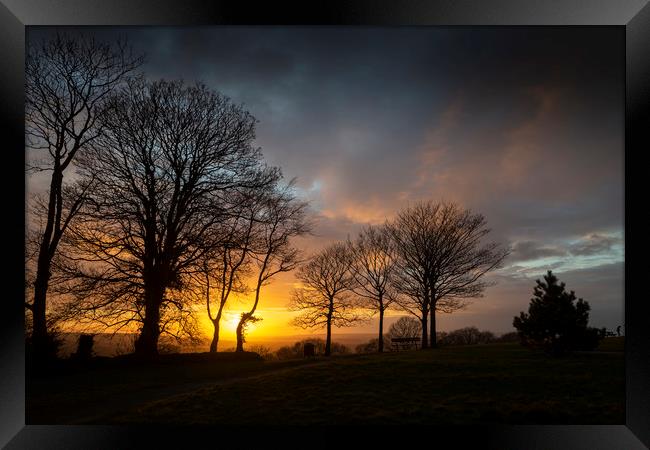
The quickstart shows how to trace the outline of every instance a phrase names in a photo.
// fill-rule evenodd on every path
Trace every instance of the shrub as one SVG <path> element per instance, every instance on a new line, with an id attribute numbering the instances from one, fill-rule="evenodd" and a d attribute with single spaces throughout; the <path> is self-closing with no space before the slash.
<path id="1" fill-rule="evenodd" d="M 355 347 L 355 353 L 374 353 L 378 352 L 378 338 L 374 338 L 364 343 L 360 344 Z M 384 352 L 390 351 L 391 347 L 391 340 L 388 336 L 384 336 Z"/>
<path id="2" fill-rule="evenodd" d="M 521 339 L 519 339 L 519 334 L 515 331 L 513 332 L 509 332 L 502 335 L 497 338 L 496 341 L 505 343 L 512 342 L 517 342 Z"/>
<path id="3" fill-rule="evenodd" d="M 492 332 L 488 331 L 481 331 L 476 327 L 472 326 L 459 329 L 446 333 L 437 334 L 437 339 L 440 345 L 473 345 L 494 342 L 496 338 Z"/>
<path id="4" fill-rule="evenodd" d="M 52 328 L 45 339 L 45 344 L 41 348 L 44 352 L 41 354 L 36 354 L 31 335 L 27 335 L 25 339 L 25 350 L 26 360 L 29 362 L 35 362 L 39 363 L 57 360 L 59 357 L 59 353 L 64 342 L 63 338 L 58 330 Z"/>
<path id="5" fill-rule="evenodd" d="M 275 353 L 271 351 L 272 350 L 268 347 L 263 345 L 250 345 L 248 351 L 255 353 L 256 353 L 266 360 L 273 360 L 278 359 Z"/>
<path id="6" fill-rule="evenodd" d="M 292 346 L 288 346 L 282 347 L 275 352 L 277 359 L 290 359 L 303 358 L 303 347 L 305 343 L 312 343 L 315 347 L 315 354 L 320 355 L 324 354 L 325 346 L 325 340 L 317 338 L 310 338 L 297 342 Z M 345 345 L 333 342 L 331 344 L 331 354 L 345 354 L 350 353 L 350 349 Z"/>

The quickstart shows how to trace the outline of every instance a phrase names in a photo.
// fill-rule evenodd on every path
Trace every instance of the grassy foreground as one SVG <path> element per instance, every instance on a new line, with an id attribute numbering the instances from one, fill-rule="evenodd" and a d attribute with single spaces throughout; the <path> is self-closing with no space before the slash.
<path id="1" fill-rule="evenodd" d="M 149 403 L 135 408 L 116 418 L 112 423 L 248 424 L 465 424 L 488 423 L 534 424 L 624 424 L 624 357 L 620 343 L 611 341 L 605 352 L 583 353 L 557 359 L 529 351 L 516 344 L 496 344 L 372 355 L 353 355 L 337 357 L 327 361 L 227 383 L 216 384 L 185 394 Z"/>
<path id="2" fill-rule="evenodd" d="M 210 424 L 465 424 L 488 423 L 537 424 L 624 424 L 624 367 L 623 338 L 610 338 L 601 343 L 600 352 L 582 353 L 556 359 L 524 349 L 517 344 L 496 344 L 370 355 L 349 355 L 311 360 L 263 361 L 254 354 L 235 355 L 231 353 L 172 355 L 155 363 L 139 363 L 123 358 L 105 358 L 83 365 L 66 363 L 47 372 L 27 376 L 26 419 L 27 424 L 138 423 Z"/>
<path id="3" fill-rule="evenodd" d="M 26 381 L 26 424 L 59 424 L 110 423 L 113 417 L 144 403 L 174 395 L 182 392 L 194 390 L 209 383 L 235 379 L 310 363 L 303 360 L 265 362 L 257 354 L 247 353 L 242 354 L 228 353 L 206 354 L 208 353 L 166 355 L 156 362 L 138 362 L 126 357 L 110 358 L 98 358 L 87 363 L 79 364 L 65 360 L 45 369 L 28 370 Z"/>

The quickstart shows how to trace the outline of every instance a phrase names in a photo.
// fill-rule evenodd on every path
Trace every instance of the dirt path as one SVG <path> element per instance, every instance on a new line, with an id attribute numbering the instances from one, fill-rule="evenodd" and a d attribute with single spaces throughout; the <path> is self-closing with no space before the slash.
<path id="1" fill-rule="evenodd" d="M 153 386 L 142 390 L 135 397 L 132 392 L 114 397 L 108 402 L 89 405 L 76 411 L 75 419 L 63 420 L 68 424 L 109 424 L 114 423 L 113 419 L 120 416 L 126 412 L 148 403 L 180 396 L 200 390 L 217 386 L 225 386 L 242 381 L 257 380 L 291 372 L 307 366 L 322 365 L 331 362 L 327 360 L 317 360 L 294 366 L 274 369 L 256 374 L 215 380 L 181 384 L 162 388 Z"/>

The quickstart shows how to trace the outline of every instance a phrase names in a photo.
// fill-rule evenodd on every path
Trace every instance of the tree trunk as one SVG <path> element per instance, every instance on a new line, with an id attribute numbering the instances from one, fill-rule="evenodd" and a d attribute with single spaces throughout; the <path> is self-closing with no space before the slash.
<path id="1" fill-rule="evenodd" d="M 429 287 L 428 283 L 425 283 L 424 289 L 422 309 L 421 311 L 422 315 L 421 321 L 422 329 L 422 342 L 421 349 L 425 349 L 429 347 L 428 330 L 428 314 L 430 306 L 430 300 L 429 293 L 430 295 Z"/>
<path id="2" fill-rule="evenodd" d="M 435 309 L 435 304 L 431 307 L 430 314 L 430 339 L 431 345 L 430 343 L 431 348 L 436 348 L 437 346 L 436 322 Z"/>
<path id="3" fill-rule="evenodd" d="M 210 346 L 210 350 L 209 348 L 210 353 L 216 353 L 217 351 L 218 343 L 219 339 L 220 323 L 219 325 L 220 319 L 220 315 L 218 315 L 217 318 L 212 321 L 214 329 L 213 336 Z"/>
<path id="4" fill-rule="evenodd" d="M 428 338 L 427 328 L 428 316 L 428 311 L 424 310 L 421 320 L 422 330 L 422 339 L 421 348 L 423 349 L 428 348 L 428 343 L 429 345 Z"/>
<path id="5" fill-rule="evenodd" d="M 244 339 L 243 334 L 243 330 L 244 320 L 242 319 L 241 318 L 236 329 L 236 337 L 237 341 L 236 352 L 242 352 L 244 351 L 243 347 Z"/>
<path id="6" fill-rule="evenodd" d="M 331 329 L 332 321 L 334 310 L 334 298 L 330 296 L 329 301 L 329 310 L 327 314 L 326 335 L 325 356 L 330 356 L 331 352 Z"/>
<path id="7" fill-rule="evenodd" d="M 48 356 L 48 334 L 46 313 L 47 293 L 49 285 L 51 260 L 58 240 L 52 243 L 52 239 L 57 225 L 57 213 L 58 195 L 61 189 L 62 175 L 58 159 L 54 167 L 50 187 L 46 224 L 39 248 L 36 278 L 34 284 L 34 295 L 32 309 L 33 328 L 32 333 L 32 342 L 34 354 L 38 360 Z"/>
<path id="8" fill-rule="evenodd" d="M 384 310 L 382 306 L 379 311 L 379 326 L 378 347 L 378 352 L 382 353 L 384 348 L 383 335 L 383 328 Z"/>
<path id="9" fill-rule="evenodd" d="M 328 318 L 327 322 L 326 333 L 326 335 L 325 356 L 330 356 L 331 352 L 331 318 Z"/>
<path id="10" fill-rule="evenodd" d="M 236 352 L 243 352 L 244 334 L 244 327 L 247 320 L 252 319 L 257 307 L 258 306 L 263 279 L 262 277 L 267 266 L 269 255 L 268 253 L 267 256 L 261 269 L 257 280 L 255 300 L 253 306 L 249 312 L 242 315 L 239 322 L 236 331 L 237 341 L 237 345 Z"/>
<path id="11" fill-rule="evenodd" d="M 160 319 L 160 306 L 164 293 L 162 289 L 156 288 L 145 295 L 145 316 L 143 322 L 143 326 L 140 335 L 135 343 L 135 352 L 138 356 L 147 358 L 158 356 L 158 341 L 160 333 L 159 325 Z"/>
<path id="12" fill-rule="evenodd" d="M 34 285 L 35 289 L 32 310 L 33 325 L 32 334 L 32 343 L 34 355 L 37 359 L 41 359 L 47 356 L 47 344 L 48 334 L 46 316 L 46 298 L 47 294 L 49 273 L 44 274 L 38 270 Z"/>

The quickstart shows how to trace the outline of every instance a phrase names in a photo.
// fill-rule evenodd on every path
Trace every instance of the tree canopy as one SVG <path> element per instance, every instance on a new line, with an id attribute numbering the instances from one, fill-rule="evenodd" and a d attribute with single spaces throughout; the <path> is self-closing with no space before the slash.
<path id="1" fill-rule="evenodd" d="M 422 346 L 436 346 L 436 312 L 451 312 L 464 308 L 472 298 L 481 297 L 485 289 L 492 284 L 483 277 L 489 272 L 499 267 L 509 253 L 509 249 L 502 247 L 498 242 L 484 242 L 485 237 L 490 233 L 485 217 L 453 203 L 427 201 L 417 203 L 398 212 L 397 217 L 387 225 L 397 251 L 397 275 L 396 288 L 400 295 L 397 301 L 403 309 L 420 318 L 422 325 Z"/>
<path id="2" fill-rule="evenodd" d="M 141 323 L 141 330 L 135 352 L 151 355 L 157 353 L 157 342 L 160 333 L 190 331 L 194 328 L 188 297 L 192 274 L 199 270 L 205 255 L 224 244 L 224 224 L 250 202 L 250 192 L 276 182 L 279 170 L 264 165 L 260 150 L 252 145 L 255 134 L 255 118 L 224 96 L 200 83 L 188 85 L 180 81 L 159 81 L 131 80 L 127 87 L 111 98 L 111 108 L 99 118 L 105 131 L 79 159 L 80 177 L 93 181 L 93 187 L 67 237 L 68 269 L 73 276 L 77 312 L 107 319 L 113 324 Z"/>

